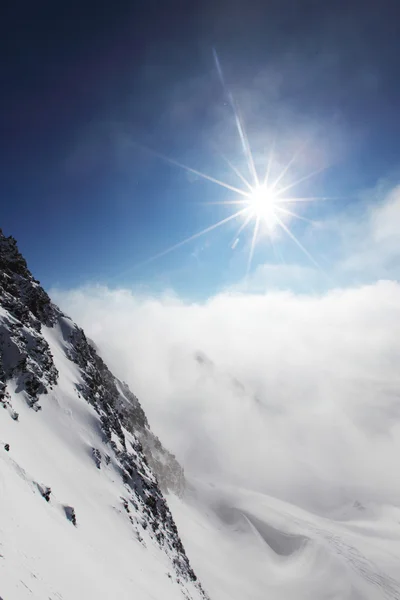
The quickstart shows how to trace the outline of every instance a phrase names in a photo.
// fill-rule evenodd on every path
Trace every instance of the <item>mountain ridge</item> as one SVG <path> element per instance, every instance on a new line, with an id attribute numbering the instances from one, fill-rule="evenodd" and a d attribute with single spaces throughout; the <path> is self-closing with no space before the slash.
<path id="1" fill-rule="evenodd" d="M 85 438 L 85 453 L 90 453 L 93 467 L 103 472 L 125 492 L 120 495 L 119 501 L 135 530 L 137 543 L 143 543 L 145 536 L 165 554 L 171 567 L 173 581 L 186 598 L 207 598 L 190 564 L 163 493 L 170 492 L 181 495 L 185 486 L 184 470 L 152 431 L 139 401 L 126 384 L 115 377 L 80 328 L 56 306 L 31 273 L 12 236 L 6 237 L 0 229 L 0 403 L 4 409 L 0 423 L 3 440 L 6 445 L 7 426 L 4 419 L 7 413 L 17 428 L 20 424 L 28 409 L 37 414 L 35 419 L 41 419 L 43 413 L 56 412 L 59 420 L 61 405 L 65 414 L 84 414 L 84 436 L 92 439 L 91 449 Z M 52 481 L 47 481 L 45 487 L 37 482 L 37 488 L 44 499 L 51 503 L 54 497 Z M 64 507 L 65 516 L 75 525 L 80 522 L 79 507 Z M 9 448 L 9 460 L 13 460 L 14 441 Z M 25 465 L 17 463 L 17 472 L 25 473 Z M 88 436 L 89 424 L 95 433 Z M 67 395 L 59 393 L 63 389 L 68 390 Z M 26 476 L 26 481 L 34 480 Z"/>

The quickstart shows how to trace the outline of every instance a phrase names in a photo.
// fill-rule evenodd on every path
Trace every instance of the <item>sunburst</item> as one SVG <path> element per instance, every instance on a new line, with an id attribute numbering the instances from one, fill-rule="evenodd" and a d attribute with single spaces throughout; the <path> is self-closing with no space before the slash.
<path id="1" fill-rule="evenodd" d="M 288 196 L 287 194 L 302 182 L 314 176 L 323 169 L 315 170 L 288 184 L 284 184 L 285 178 L 294 164 L 301 149 L 297 151 L 280 171 L 274 181 L 271 176 L 274 159 L 274 143 L 271 148 L 264 177 L 259 177 L 242 117 L 231 93 L 226 84 L 220 62 L 217 54 L 214 49 L 214 60 L 221 83 L 234 116 L 235 124 L 250 177 L 248 178 L 224 154 L 220 155 L 232 172 L 241 182 L 245 187 L 238 187 L 229 182 L 203 172 L 165 155 L 140 145 L 140 148 L 173 165 L 210 182 L 234 194 L 237 197 L 215 202 L 206 202 L 206 204 L 221 204 L 238 208 L 233 213 L 145 260 L 141 264 L 149 263 L 218 228 L 237 219 L 243 220 L 236 234 L 231 249 L 237 248 L 240 234 L 252 223 L 254 227 L 250 237 L 250 245 L 247 269 L 247 275 L 251 268 L 255 248 L 261 231 L 270 237 L 275 252 L 274 239 L 279 231 L 283 231 L 298 247 L 316 267 L 320 268 L 316 260 L 295 235 L 289 226 L 291 221 L 296 218 L 313 223 L 311 220 L 297 213 L 289 207 L 296 203 L 312 202 L 329 199 L 325 197 L 306 197 Z"/>

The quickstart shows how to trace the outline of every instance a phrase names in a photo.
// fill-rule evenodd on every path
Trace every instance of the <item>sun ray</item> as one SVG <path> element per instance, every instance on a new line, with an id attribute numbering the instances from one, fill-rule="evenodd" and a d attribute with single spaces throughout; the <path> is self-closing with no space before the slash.
<path id="1" fill-rule="evenodd" d="M 143 150 L 159 158 L 164 161 L 181 168 L 191 173 L 199 176 L 222 187 L 234 192 L 245 197 L 248 197 L 249 193 L 245 191 L 220 180 L 207 174 L 184 164 L 163 154 L 153 150 L 151 148 L 141 145 L 135 144 Z"/>
<path id="2" fill-rule="evenodd" d="M 276 199 L 277 204 L 281 203 L 285 203 L 308 202 L 322 201 L 333 200 L 344 200 L 347 198 L 341 197 L 328 197 L 324 196 L 296 197 L 286 197 L 280 198 L 278 195 Z"/>
<path id="3" fill-rule="evenodd" d="M 247 226 L 250 222 L 253 217 L 252 212 L 251 214 L 250 210 L 245 219 L 235 234 L 232 241 L 231 246 L 232 249 L 236 248 L 237 245 L 239 241 L 239 237 L 242 232 Z"/>
<path id="4" fill-rule="evenodd" d="M 271 187 L 271 189 L 275 190 L 278 184 L 285 176 L 289 170 L 296 160 L 301 151 L 304 147 L 307 144 L 304 142 L 293 155 L 292 157 L 287 164 L 282 170 L 276 179 L 270 187 Z"/>
<path id="5" fill-rule="evenodd" d="M 275 138 L 271 144 L 271 148 L 269 154 L 267 165 L 266 172 L 263 183 L 263 186 L 266 187 L 268 186 L 271 169 L 275 144 Z"/>
<path id="6" fill-rule="evenodd" d="M 270 187 L 275 191 L 276 187 L 286 174 L 294 162 L 296 158 L 296 153 L 292 158 L 282 170 L 276 179 Z"/>
<path id="7" fill-rule="evenodd" d="M 260 217 L 257 217 L 255 221 L 255 222 L 252 239 L 250 249 L 247 267 L 246 277 L 249 273 L 251 268 L 251 264 L 253 259 L 254 251 L 256 243 L 259 228 L 260 224 Z"/>
<path id="8" fill-rule="evenodd" d="M 246 227 L 249 223 L 253 217 L 252 213 L 249 210 L 249 213 L 244 221 L 239 228 L 235 236 L 236 237 L 238 237 Z"/>
<path id="9" fill-rule="evenodd" d="M 205 205 L 246 205 L 247 207 L 248 203 L 244 200 L 222 200 L 220 201 L 214 201 L 198 202 L 198 204 Z"/>
<path id="10" fill-rule="evenodd" d="M 234 219 L 248 211 L 250 209 L 247 207 L 233 214 L 206 228 L 179 242 L 143 261 L 134 266 L 143 266 L 152 262 L 164 256 L 188 243 L 210 232 Z"/>
<path id="11" fill-rule="evenodd" d="M 219 153 L 221 157 L 228 165 L 232 170 L 242 181 L 249 189 L 250 191 L 254 190 L 250 184 L 247 180 L 242 174 L 239 170 L 223 153 Z"/>
<path id="12" fill-rule="evenodd" d="M 278 248 L 276 245 L 274 241 L 274 237 L 272 236 L 269 237 L 275 258 L 283 264 L 286 264 L 284 259 L 283 256 L 279 250 L 278 252 Z"/>
<path id="13" fill-rule="evenodd" d="M 234 111 L 235 119 L 237 128 L 242 144 L 243 150 L 247 160 L 249 170 L 253 177 L 255 186 L 259 186 L 259 181 L 253 157 L 246 133 L 242 124 L 242 120 L 237 106 L 232 97 L 232 100 L 231 104 Z"/>
<path id="14" fill-rule="evenodd" d="M 316 225 L 316 222 L 313 220 L 298 214 L 285 208 L 278 206 L 276 208 L 278 211 L 293 217 L 297 219 L 302 220 L 311 224 Z"/>
<path id="15" fill-rule="evenodd" d="M 277 193 L 278 195 L 285 192 L 286 191 L 311 178 L 324 171 L 327 167 L 326 166 L 322 167 L 321 167 L 297 180 L 289 185 L 285 187 L 280 189 Z"/>
<path id="16" fill-rule="evenodd" d="M 285 224 L 277 215 L 276 218 L 282 228 L 287 234 L 295 243 L 302 251 L 315 266 L 324 274 L 325 274 L 322 268 L 309 252 L 301 243 Z"/>
<path id="17" fill-rule="evenodd" d="M 259 185 L 259 182 L 250 146 L 248 139 L 237 104 L 235 101 L 231 92 L 226 84 L 221 64 L 215 48 L 213 48 L 213 55 L 220 81 L 233 112 L 236 126 L 244 154 L 246 158 L 249 170 L 254 180 L 255 186 Z"/>
<path id="18" fill-rule="evenodd" d="M 274 240 L 275 234 L 280 227 L 286 234 L 318 269 L 325 274 L 321 267 L 288 226 L 291 219 L 298 219 L 315 225 L 316 222 L 289 209 L 290 204 L 340 199 L 326 196 L 286 197 L 285 193 L 325 170 L 325 166 L 308 173 L 289 184 L 286 177 L 301 153 L 308 144 L 307 140 L 300 144 L 288 162 L 283 167 L 278 174 L 274 173 L 276 159 L 275 148 L 276 136 L 271 142 L 265 167 L 265 173 L 260 181 L 243 118 L 238 104 L 226 83 L 221 64 L 217 52 L 213 49 L 214 60 L 219 79 L 229 106 L 232 111 L 236 130 L 240 141 L 243 157 L 241 167 L 246 164 L 249 171 L 250 177 L 233 163 L 225 154 L 217 150 L 218 156 L 223 159 L 231 171 L 244 185 L 244 190 L 228 182 L 198 170 L 168 156 L 136 143 L 136 146 L 158 158 L 238 195 L 239 198 L 201 202 L 201 204 L 234 206 L 235 212 L 200 231 L 158 253 L 139 264 L 143 265 L 158 259 L 239 217 L 244 217 L 231 246 L 232 250 L 237 247 L 240 235 L 250 223 L 254 221 L 254 228 L 250 234 L 251 238 L 246 274 L 246 280 L 250 272 L 261 228 L 269 236 L 275 257 L 279 254 L 281 263 L 285 262 Z"/>

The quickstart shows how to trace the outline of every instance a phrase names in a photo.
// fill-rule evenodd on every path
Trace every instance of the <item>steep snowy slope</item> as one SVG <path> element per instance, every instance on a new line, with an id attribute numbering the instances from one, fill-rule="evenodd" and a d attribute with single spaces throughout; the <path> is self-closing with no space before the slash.
<path id="1" fill-rule="evenodd" d="M 184 598 L 198 600 L 206 597 L 190 565 L 171 514 L 160 487 L 181 493 L 184 486 L 183 471 L 175 459 L 152 433 L 139 402 L 126 385 L 114 377 L 80 329 L 56 307 L 30 273 L 12 238 L 6 238 L 0 231 L 0 402 L 3 407 L 0 412 L 0 597 L 6 600 L 18 600 L 26 598 L 47 598 L 64 600 L 126 598 L 150 599 L 167 598 Z"/>
<path id="2" fill-rule="evenodd" d="M 206 599 L 196 574 L 214 600 L 400 600 L 400 508 L 391 494 L 373 502 L 351 493 L 352 488 L 340 494 L 333 484 L 325 490 L 333 502 L 306 503 L 301 493 L 283 496 L 253 491 L 244 476 L 236 487 L 222 485 L 220 476 L 213 484 L 200 480 L 207 470 L 199 470 L 200 478 L 187 481 L 177 460 L 152 433 L 142 406 L 126 385 L 109 371 L 93 341 L 53 304 L 38 282 L 34 280 L 13 239 L 0 235 L 0 596 L 1 600 L 49 599 L 53 600 L 108 599 Z M 188 358 L 195 365 L 193 382 L 202 404 L 210 391 L 225 395 L 230 409 L 235 399 L 269 421 L 274 410 L 236 378 L 236 373 L 222 369 L 199 351 Z M 232 433 L 239 449 L 228 468 L 249 470 L 263 478 L 259 460 L 250 461 L 247 456 L 238 464 L 247 439 L 228 420 L 223 422 Z M 220 457 L 211 443 L 207 455 L 216 462 Z M 184 398 L 191 395 L 185 381 Z M 179 370 L 188 366 L 179 359 Z M 213 430 L 216 437 L 222 433 L 221 428 Z"/>

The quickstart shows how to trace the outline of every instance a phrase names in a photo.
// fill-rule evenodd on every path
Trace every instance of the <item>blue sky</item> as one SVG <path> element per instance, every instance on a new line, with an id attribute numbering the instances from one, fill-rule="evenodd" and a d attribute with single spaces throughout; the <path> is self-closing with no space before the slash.
<path id="1" fill-rule="evenodd" d="M 398 391 L 400 300 L 399 186 L 400 104 L 398 9 L 395 1 L 233 0 L 191 3 L 169 1 L 80 3 L 19 3 L 3 22 L 3 56 L 9 57 L 2 75 L 0 204 L 2 230 L 15 236 L 31 268 L 63 310 L 84 328 L 116 375 L 127 381 L 140 399 L 155 431 L 188 470 L 265 492 L 315 510 L 354 502 L 387 504 L 399 497 L 398 460 L 400 449 Z M 228 198 L 224 190 L 142 150 L 140 144 L 238 186 L 220 152 L 245 172 L 246 167 L 231 108 L 214 63 L 213 48 L 217 48 L 227 85 L 239 104 L 260 173 L 274 139 L 277 172 L 298 152 L 287 177 L 289 182 L 322 167 L 323 171 L 296 187 L 296 195 L 339 197 L 335 200 L 301 205 L 302 215 L 315 221 L 290 221 L 291 231 L 320 265 L 319 270 L 283 231 L 275 241 L 277 256 L 266 238 L 256 247 L 251 272 L 246 276 L 251 228 L 232 246 L 239 223 L 230 224 L 150 262 L 146 260 L 229 215 L 235 206 L 207 205 Z M 203 373 L 193 357 L 200 351 L 216 364 L 215 374 Z M 245 397 L 231 389 L 231 376 L 245 385 Z M 237 429 L 245 443 L 237 445 Z"/>
<path id="2" fill-rule="evenodd" d="M 1 224 L 6 234 L 14 234 L 34 273 L 46 287 L 71 288 L 90 282 L 158 291 L 173 289 L 186 297 L 204 298 L 224 288 L 240 288 L 246 273 L 251 228 L 241 235 L 235 249 L 231 248 L 240 220 L 199 238 L 152 262 L 146 260 L 229 215 L 235 207 L 205 204 L 231 198 L 233 194 L 163 161 L 141 148 L 141 144 L 234 185 L 241 184 L 219 155 L 222 151 L 245 174 L 246 166 L 229 101 L 218 76 L 212 50 L 217 47 L 227 84 L 240 108 L 260 172 L 274 142 L 277 171 L 299 152 L 287 176 L 288 183 L 322 166 L 327 169 L 294 189 L 297 195 L 340 197 L 336 200 L 305 205 L 303 215 L 314 220 L 318 227 L 299 221 L 291 221 L 292 231 L 321 265 L 326 275 L 319 275 L 304 253 L 284 234 L 277 238 L 278 256 L 267 239 L 257 246 L 247 283 L 260 281 L 260 273 L 270 273 L 259 286 L 277 285 L 297 289 L 310 285 L 317 289 L 358 280 L 355 273 L 347 280 L 338 266 L 346 260 L 346 252 L 360 252 L 341 236 L 346 225 L 353 237 L 357 223 L 367 221 L 375 206 L 383 206 L 397 182 L 400 124 L 396 114 L 400 96 L 397 69 L 396 7 L 393 2 L 314 3 L 285 1 L 277 2 L 202 3 L 183 12 L 177 3 L 151 3 L 145 8 L 121 1 L 103 12 L 87 2 L 63 7 L 26 8 L 26 19 L 21 23 L 18 12 L 10 13 L 4 42 L 9 59 L 4 74 L 1 192 Z M 371 271 L 370 278 L 388 275 L 383 272 Z M 359 281 L 369 279 L 364 269 Z"/>

